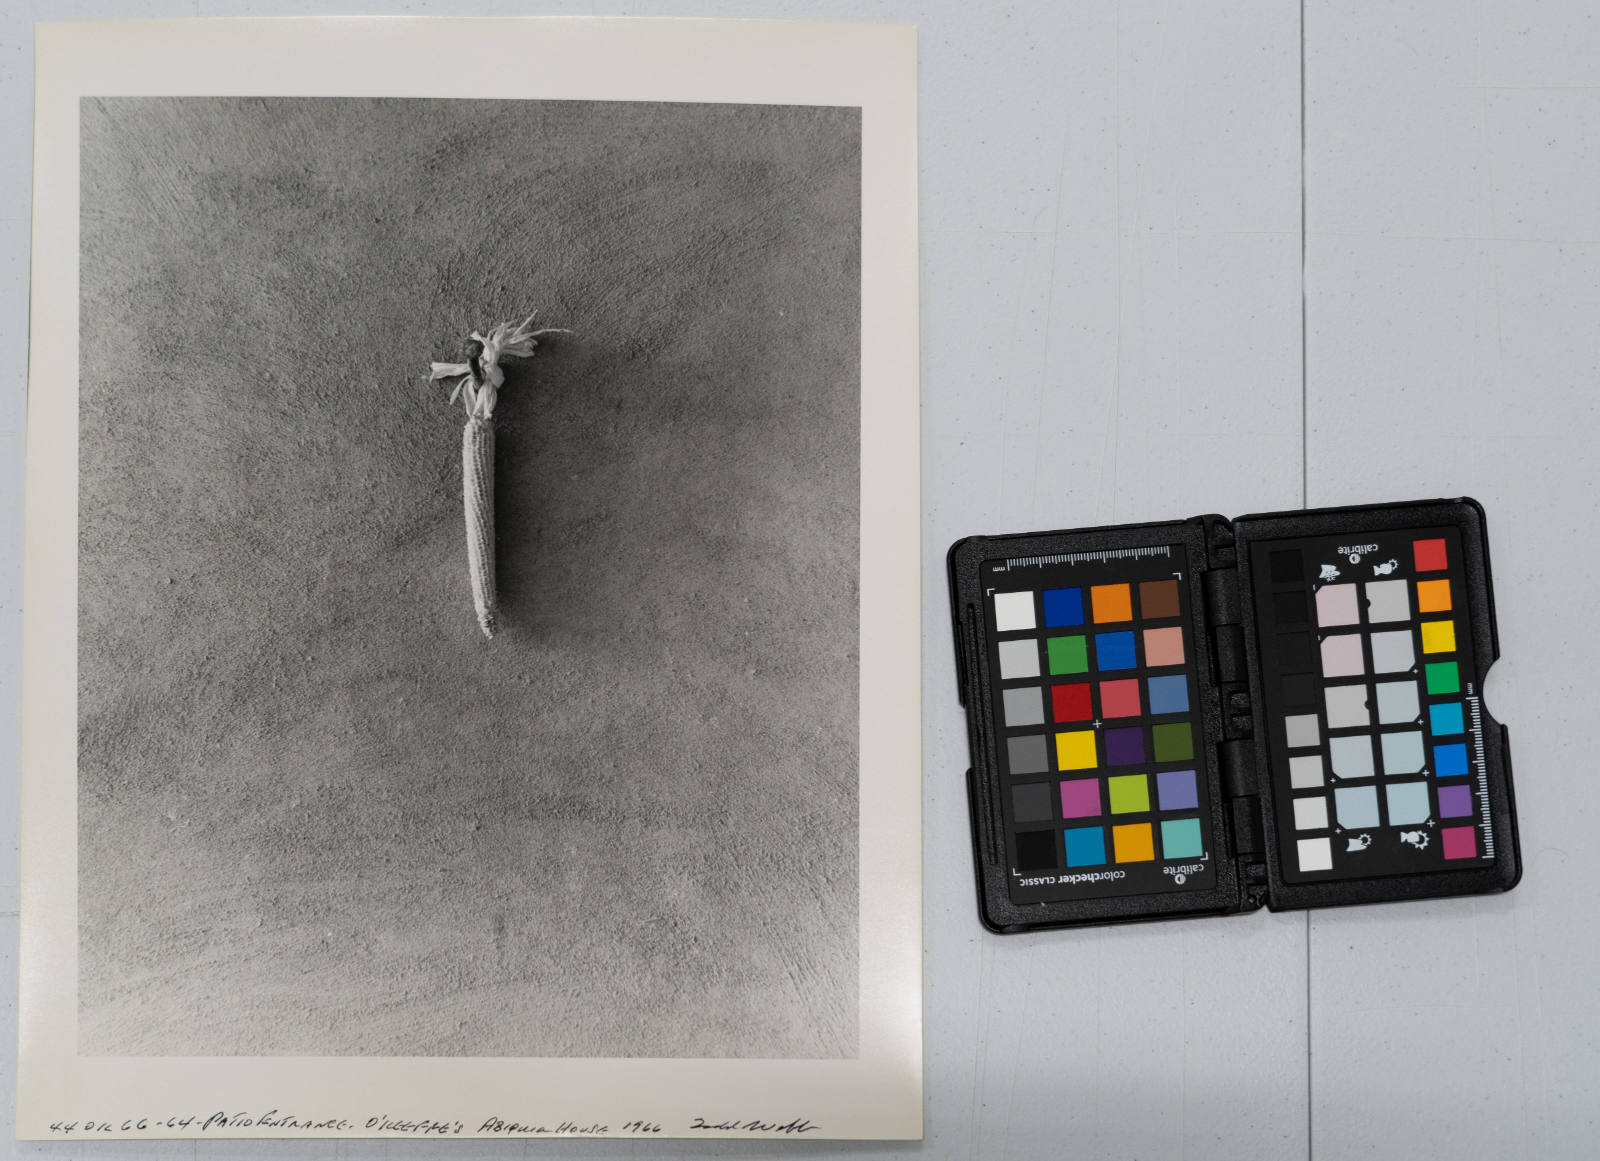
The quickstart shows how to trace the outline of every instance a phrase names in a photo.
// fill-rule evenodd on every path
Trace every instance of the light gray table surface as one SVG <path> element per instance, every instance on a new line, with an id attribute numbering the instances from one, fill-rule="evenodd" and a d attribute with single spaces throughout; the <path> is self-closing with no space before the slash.
<path id="1" fill-rule="evenodd" d="M 1585 1158 L 1600 1152 L 1600 1046 L 1596 1045 L 1599 880 L 1581 868 L 1599 824 L 1588 694 L 1600 629 L 1595 472 L 1600 463 L 1600 16 L 1574 0 L 1344 5 L 1325 2 L 975 4 L 878 2 L 349 3 L 342 12 L 465 14 L 590 13 L 876 19 L 920 26 L 924 610 L 926 1138 L 921 1144 L 462 1143 L 450 1155 L 769 1156 L 782 1152 L 976 1158 Z M 967 750 L 948 640 L 942 554 L 961 535 L 1460 494 L 1475 495 L 1489 511 L 1502 651 L 1486 700 L 1511 730 L 1525 871 L 1521 887 L 1502 897 L 996 938 L 975 920 L 963 781 Z M 319 12 L 315 2 L 22 2 L 0 19 L 0 341 L 0 759 L 0 841 L 15 852 L 21 528 L 33 19 Z M 14 1059 L 6 1058 L 0 1151 L 68 1156 L 435 1156 L 447 1149 L 424 1142 L 25 1144 L 7 1142 Z M 13 1040 L 17 891 L 14 854 L 0 859 L 1 1037 Z"/>

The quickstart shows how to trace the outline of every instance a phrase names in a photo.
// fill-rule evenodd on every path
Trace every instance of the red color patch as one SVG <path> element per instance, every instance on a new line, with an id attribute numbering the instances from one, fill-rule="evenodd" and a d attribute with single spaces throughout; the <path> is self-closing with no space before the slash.
<path id="1" fill-rule="evenodd" d="M 1413 541 L 1415 568 L 1419 572 L 1444 570 L 1448 567 L 1446 547 L 1446 541 L 1442 539 L 1431 539 Z"/>
<path id="2" fill-rule="evenodd" d="M 1091 707 L 1090 688 L 1088 682 L 1053 686 L 1051 691 L 1053 718 L 1056 722 L 1073 722 L 1090 720 L 1093 716 Z"/>
<path id="3" fill-rule="evenodd" d="M 1102 717 L 1111 718 L 1140 716 L 1141 710 L 1139 683 L 1137 678 L 1100 682 L 1100 700 Z"/>

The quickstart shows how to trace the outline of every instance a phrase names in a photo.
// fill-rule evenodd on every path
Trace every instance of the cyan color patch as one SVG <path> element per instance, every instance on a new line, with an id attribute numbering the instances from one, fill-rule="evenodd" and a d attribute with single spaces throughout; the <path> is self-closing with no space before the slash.
<path id="1" fill-rule="evenodd" d="M 1066 857 L 1066 865 L 1070 867 L 1102 865 L 1106 862 L 1103 827 L 1093 827 L 1068 829 L 1063 832 Z"/>
<path id="2" fill-rule="evenodd" d="M 1444 735 L 1459 734 L 1464 732 L 1462 704 L 1453 702 L 1433 704 L 1429 706 L 1430 730 L 1435 735 Z"/>

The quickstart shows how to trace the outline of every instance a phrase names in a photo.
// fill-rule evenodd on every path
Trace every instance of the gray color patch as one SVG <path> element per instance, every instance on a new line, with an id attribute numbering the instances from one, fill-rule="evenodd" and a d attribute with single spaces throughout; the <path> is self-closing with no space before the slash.
<path id="1" fill-rule="evenodd" d="M 1046 738 L 1042 735 L 1030 735 L 1009 738 L 1007 741 L 1010 773 L 1014 775 L 1022 775 L 1046 772 L 1049 768 L 1046 750 Z"/>

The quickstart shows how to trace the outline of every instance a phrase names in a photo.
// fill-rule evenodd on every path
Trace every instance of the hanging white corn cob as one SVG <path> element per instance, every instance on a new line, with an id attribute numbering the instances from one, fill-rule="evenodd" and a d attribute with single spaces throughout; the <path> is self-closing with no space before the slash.
<path id="1" fill-rule="evenodd" d="M 463 436 L 463 485 L 468 564 L 474 606 L 480 628 L 489 639 L 495 635 L 498 609 L 495 575 L 494 530 L 494 438 L 493 413 L 505 375 L 499 364 L 502 357 L 532 357 L 541 335 L 565 332 L 557 328 L 530 330 L 533 314 L 520 324 L 503 323 L 492 328 L 486 336 L 475 331 L 470 336 L 467 363 L 432 363 L 430 381 L 456 380 L 450 403 L 461 397 L 468 417 Z"/>

